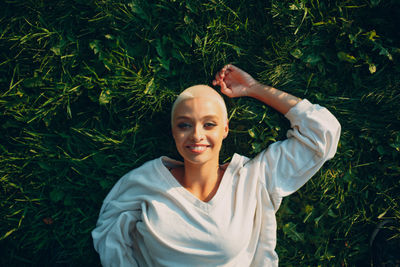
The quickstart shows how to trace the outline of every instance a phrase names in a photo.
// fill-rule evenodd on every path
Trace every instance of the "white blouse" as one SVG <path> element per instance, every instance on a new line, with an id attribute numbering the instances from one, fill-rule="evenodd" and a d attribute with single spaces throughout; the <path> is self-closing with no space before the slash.
<path id="1" fill-rule="evenodd" d="M 275 251 L 276 239 L 276 224 L 275 213 L 279 208 L 282 198 L 294 192 L 316 173 L 323 163 L 334 156 L 340 136 L 340 124 L 328 110 L 318 105 L 313 105 L 307 100 L 302 100 L 285 115 L 290 120 L 292 129 L 288 131 L 286 140 L 274 143 L 251 160 L 235 153 L 225 172 L 217 192 L 209 202 L 201 201 L 180 185 L 167 168 L 184 164 L 164 156 L 150 161 L 126 174 L 118 181 L 104 200 L 96 227 L 92 233 L 95 249 L 99 253 L 103 266 L 255 266 L 278 266 L 278 258 Z"/>

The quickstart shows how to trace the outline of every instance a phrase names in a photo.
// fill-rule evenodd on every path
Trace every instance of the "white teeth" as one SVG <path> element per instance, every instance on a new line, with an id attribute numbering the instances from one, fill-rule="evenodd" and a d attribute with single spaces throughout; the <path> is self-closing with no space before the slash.
<path id="1" fill-rule="evenodd" d="M 206 146 L 190 146 L 190 149 L 200 152 L 205 150 L 206 148 Z"/>

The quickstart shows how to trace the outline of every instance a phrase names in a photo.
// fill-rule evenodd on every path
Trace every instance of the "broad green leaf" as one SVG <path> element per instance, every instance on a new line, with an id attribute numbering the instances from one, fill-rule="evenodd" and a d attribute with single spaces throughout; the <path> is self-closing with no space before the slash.
<path id="1" fill-rule="evenodd" d="M 310 54 L 308 55 L 302 60 L 305 60 L 303 61 L 312 65 L 314 65 L 320 61 L 321 61 L 321 57 L 318 55 L 314 54 Z"/>
<path id="2" fill-rule="evenodd" d="M 349 34 L 348 37 L 350 41 L 350 44 L 356 43 L 357 39 L 357 35 Z M 357 47 L 356 45 L 355 47 Z"/>
<path id="3" fill-rule="evenodd" d="M 149 20 L 148 16 L 145 11 L 144 11 L 142 7 L 139 6 L 139 3 L 138 3 L 133 2 L 127 5 L 131 7 L 131 11 L 136 14 L 136 15 L 142 19 L 147 21 Z"/>
<path id="4" fill-rule="evenodd" d="M 55 47 L 50 48 L 50 49 L 55 55 L 60 56 L 61 54 L 60 47 L 55 46 Z"/>
<path id="5" fill-rule="evenodd" d="M 380 44 L 376 42 L 375 44 L 374 42 L 374 50 L 378 49 L 379 51 L 379 55 L 381 55 L 385 56 L 390 60 L 392 61 L 393 59 L 392 55 L 389 52 L 389 51 Z"/>
<path id="6" fill-rule="evenodd" d="M 197 11 L 197 10 L 196 6 L 189 1 L 187 1 L 186 4 L 186 8 L 192 12 L 192 13 L 196 13 Z"/>
<path id="7" fill-rule="evenodd" d="M 184 33 L 183 34 L 182 32 L 181 37 L 185 42 L 187 45 L 191 45 L 192 44 L 192 40 L 189 36 L 188 34 Z"/>
<path id="8" fill-rule="evenodd" d="M 379 4 L 381 0 L 372 0 L 370 1 L 372 6 L 374 7 L 378 5 L 379 5 Z"/>
<path id="9" fill-rule="evenodd" d="M 253 153 L 257 153 L 261 151 L 262 147 L 260 143 L 253 143 L 251 144 L 253 151 Z"/>
<path id="10" fill-rule="evenodd" d="M 104 189 L 108 189 L 111 185 L 109 181 L 105 180 L 101 180 L 99 183 L 102 188 Z"/>
<path id="11" fill-rule="evenodd" d="M 105 37 L 105 38 L 110 40 L 114 40 L 115 39 L 113 35 L 109 34 L 107 34 L 103 36 Z"/>
<path id="12" fill-rule="evenodd" d="M 253 129 L 249 129 L 248 131 L 249 135 L 253 138 L 256 138 L 256 134 L 254 130 Z"/>
<path id="13" fill-rule="evenodd" d="M 46 163 L 44 162 L 37 162 L 37 163 L 40 167 L 41 168 L 47 171 L 53 170 L 53 168 Z"/>
<path id="14" fill-rule="evenodd" d="M 383 146 L 382 145 L 378 145 L 377 148 L 378 153 L 382 156 L 383 155 L 385 154 L 385 151 Z"/>
<path id="15" fill-rule="evenodd" d="M 202 46 L 202 42 L 199 36 L 197 35 L 196 35 L 194 40 L 197 46 L 201 47 Z"/>
<path id="16" fill-rule="evenodd" d="M 393 144 L 389 144 L 389 146 L 395 149 L 399 152 L 400 152 L 400 144 L 396 143 L 398 144 L 394 143 Z"/>
<path id="17" fill-rule="evenodd" d="M 329 209 L 327 214 L 329 214 L 327 215 L 334 218 L 338 217 L 338 215 L 334 213 L 331 209 Z"/>
<path id="18" fill-rule="evenodd" d="M 161 67 L 168 71 L 170 70 L 170 60 L 168 59 L 162 58 L 158 58 L 159 62 L 160 60 L 161 66 Z"/>
<path id="19" fill-rule="evenodd" d="M 338 58 L 342 61 L 346 61 L 352 63 L 358 62 L 357 61 L 357 59 L 353 56 L 344 52 L 343 53 L 342 51 L 337 53 Z"/>
<path id="20" fill-rule="evenodd" d="M 158 38 L 155 42 L 155 47 L 157 52 L 160 57 L 164 58 L 166 55 L 163 49 L 161 41 Z"/>
<path id="21" fill-rule="evenodd" d="M 65 194 L 64 192 L 58 189 L 54 189 L 54 190 L 50 192 L 50 200 L 53 202 L 57 202 L 63 199 Z"/>
<path id="22" fill-rule="evenodd" d="M 101 51 L 100 50 L 99 40 L 95 40 L 89 43 L 89 47 L 93 50 L 95 54 L 97 54 Z"/>
<path id="23" fill-rule="evenodd" d="M 370 31 L 364 34 L 369 37 L 367 38 L 372 41 L 375 41 L 376 38 L 379 38 L 379 36 L 377 35 L 375 30 L 371 30 L 373 31 Z"/>
<path id="24" fill-rule="evenodd" d="M 192 23 L 192 21 L 189 16 L 185 15 L 184 17 L 184 21 L 187 25 L 188 24 Z"/>
<path id="25" fill-rule="evenodd" d="M 64 199 L 64 205 L 67 206 L 72 206 L 74 203 L 71 195 L 67 195 Z"/>
<path id="26" fill-rule="evenodd" d="M 372 64 L 369 64 L 369 70 L 371 74 L 375 73 L 376 71 L 376 65 Z"/>
<path id="27" fill-rule="evenodd" d="M 305 207 L 305 211 L 307 214 L 313 211 L 314 207 L 311 205 L 306 205 Z"/>
<path id="28" fill-rule="evenodd" d="M 292 56 L 298 59 L 299 59 L 303 56 L 303 52 L 298 48 L 295 49 L 290 52 L 290 53 Z"/>
<path id="29" fill-rule="evenodd" d="M 99 98 L 99 103 L 101 104 L 105 104 L 109 103 L 112 97 L 111 98 L 111 94 L 110 90 L 103 90 L 100 95 Z"/>
<path id="30" fill-rule="evenodd" d="M 301 233 L 297 232 L 295 223 L 289 222 L 283 226 L 283 230 L 284 234 L 288 236 L 291 239 L 296 242 L 303 241 L 304 241 L 304 233 Z"/>

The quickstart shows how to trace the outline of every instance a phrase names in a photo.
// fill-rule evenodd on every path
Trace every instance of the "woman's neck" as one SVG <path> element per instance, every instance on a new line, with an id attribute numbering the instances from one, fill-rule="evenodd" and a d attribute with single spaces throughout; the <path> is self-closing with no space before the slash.
<path id="1" fill-rule="evenodd" d="M 189 191 L 201 200 L 206 202 L 210 200 L 214 196 L 217 191 L 223 174 L 223 170 L 219 168 L 218 160 L 213 160 L 200 165 L 201 164 L 194 164 L 189 162 L 185 162 L 184 169 L 183 178 L 182 176 L 181 184 Z"/>

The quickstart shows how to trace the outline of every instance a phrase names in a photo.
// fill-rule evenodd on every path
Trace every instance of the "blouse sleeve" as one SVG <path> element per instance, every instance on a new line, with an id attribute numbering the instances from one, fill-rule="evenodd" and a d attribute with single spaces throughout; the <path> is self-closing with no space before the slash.
<path id="1" fill-rule="evenodd" d="M 131 189 L 127 184 L 126 181 L 128 177 L 122 177 L 115 185 L 105 199 L 101 208 L 99 217 L 95 228 L 92 232 L 92 234 L 95 250 L 99 253 L 101 262 L 103 266 L 139 266 L 134 258 L 133 249 L 132 234 L 135 228 L 136 223 L 139 219 L 141 214 L 139 202 L 132 200 Z"/>
<path id="2" fill-rule="evenodd" d="M 291 109 L 285 116 L 290 120 L 291 128 L 287 133 L 288 139 L 274 143 L 258 155 L 254 160 L 260 164 L 262 181 L 265 182 L 267 189 L 272 198 L 276 210 L 277 210 L 283 197 L 291 194 L 297 190 L 302 186 L 320 169 L 324 162 L 330 159 L 335 155 L 340 135 L 341 127 L 337 119 L 325 108 L 315 104 L 311 104 L 308 100 L 304 99 Z"/>

